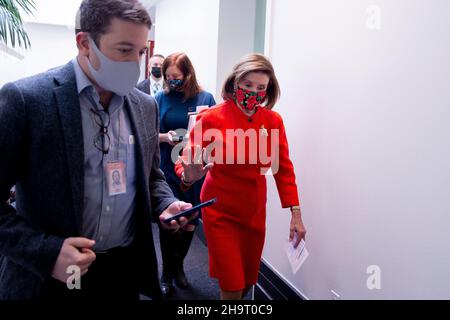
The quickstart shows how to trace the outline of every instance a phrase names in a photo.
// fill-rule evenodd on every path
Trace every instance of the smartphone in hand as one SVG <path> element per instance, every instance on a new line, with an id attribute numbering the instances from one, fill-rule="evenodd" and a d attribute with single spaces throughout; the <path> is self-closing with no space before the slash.
<path id="1" fill-rule="evenodd" d="M 169 224 L 174 220 L 177 220 L 182 217 L 187 217 L 187 218 L 196 212 L 200 209 L 211 205 L 217 202 L 217 198 L 214 198 L 210 200 L 199 204 L 179 213 L 167 219 L 163 220 L 164 223 Z"/>
<path id="2" fill-rule="evenodd" d="M 183 141 L 184 140 L 184 136 L 180 136 L 174 135 L 176 136 L 172 136 L 172 140 L 173 142 L 177 142 L 178 143 Z"/>

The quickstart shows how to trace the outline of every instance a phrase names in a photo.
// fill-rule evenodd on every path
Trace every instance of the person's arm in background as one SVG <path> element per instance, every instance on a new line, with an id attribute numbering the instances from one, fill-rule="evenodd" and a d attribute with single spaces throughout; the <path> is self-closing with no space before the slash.
<path id="1" fill-rule="evenodd" d="M 149 187 L 151 199 L 153 218 L 156 221 L 161 221 L 171 216 L 189 208 L 193 206 L 191 204 L 183 202 L 174 197 L 173 193 L 166 181 L 165 176 L 160 167 L 160 153 L 159 144 L 157 144 L 152 163 L 151 171 L 149 179 Z M 170 227 L 163 223 L 160 224 L 165 228 L 176 230 L 181 227 L 184 228 L 189 220 L 193 219 L 197 216 L 193 215 L 190 219 L 180 218 L 178 225 L 177 221 L 172 221 Z M 159 109 L 156 103 L 155 108 L 156 115 L 155 117 L 156 121 L 155 126 L 157 132 L 159 132 Z"/>
<path id="2" fill-rule="evenodd" d="M 176 136 L 176 132 L 172 131 L 170 131 L 166 133 L 159 133 L 159 143 L 167 143 L 173 146 L 177 144 L 178 143 L 173 141 L 173 137 Z M 154 97 L 157 103 L 158 110 L 162 109 L 161 108 L 161 104 L 164 103 L 164 92 L 160 92 L 158 93 L 157 93 L 155 97 Z M 159 119 L 160 121 L 163 119 Z M 160 116 L 160 115 L 161 114 L 157 115 Z"/>
<path id="3" fill-rule="evenodd" d="M 213 95 L 211 94 L 209 94 L 209 101 L 208 103 L 209 107 L 215 106 L 216 104 L 216 102 Z"/>
<path id="4" fill-rule="evenodd" d="M 176 132 L 174 131 L 169 131 L 166 133 L 159 133 L 159 143 L 167 143 L 171 145 L 172 146 L 174 146 L 180 142 L 175 142 L 173 139 L 174 136 L 176 136 Z"/>
<path id="5" fill-rule="evenodd" d="M 302 221 L 300 205 L 294 169 L 292 162 L 289 156 L 289 148 L 284 125 L 281 116 L 275 113 L 279 121 L 279 156 L 278 161 L 275 161 L 275 168 L 272 169 L 280 198 L 281 202 L 283 208 L 291 208 L 291 214 L 292 214 L 290 226 L 289 238 L 292 242 L 294 238 L 294 234 L 297 233 L 298 237 L 294 246 L 297 247 L 301 240 L 306 238 L 306 230 Z"/>
<path id="6" fill-rule="evenodd" d="M 203 178 L 208 171 L 212 169 L 214 165 L 210 161 L 204 166 L 204 155 L 205 153 L 203 137 L 203 132 L 208 129 L 208 124 L 203 121 L 203 116 L 210 110 L 206 109 L 197 114 L 196 122 L 189 135 L 189 140 L 186 146 L 183 150 L 183 154 L 175 164 L 174 171 L 181 181 L 181 189 L 186 192 L 195 182 Z M 199 136 L 202 141 L 195 141 Z"/>

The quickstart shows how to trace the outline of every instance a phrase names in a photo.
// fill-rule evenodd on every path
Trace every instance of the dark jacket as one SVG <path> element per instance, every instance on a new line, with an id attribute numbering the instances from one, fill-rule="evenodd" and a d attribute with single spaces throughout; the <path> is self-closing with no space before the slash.
<path id="1" fill-rule="evenodd" d="M 150 79 L 145 79 L 137 85 L 137 89 L 138 89 L 143 92 L 147 94 L 147 95 L 151 95 L 150 88 Z"/>
<path id="2" fill-rule="evenodd" d="M 84 187 L 84 153 L 81 111 L 73 66 L 69 64 L 38 75 L 5 85 L 0 92 L 0 299 L 30 299 L 39 297 L 41 286 L 50 276 L 64 239 L 81 235 Z M 159 119 L 157 107 L 154 99 L 135 89 L 127 96 L 125 105 L 129 113 L 133 131 L 136 137 L 137 191 L 136 215 L 137 227 L 136 244 L 139 253 L 132 262 L 135 266 L 142 294 L 161 299 L 157 271 L 157 264 L 151 229 L 151 214 L 155 218 L 175 200 L 160 168 L 160 159 L 158 138 L 159 130 Z M 16 185 L 17 212 L 13 207 L 6 205 L 12 185 Z"/>

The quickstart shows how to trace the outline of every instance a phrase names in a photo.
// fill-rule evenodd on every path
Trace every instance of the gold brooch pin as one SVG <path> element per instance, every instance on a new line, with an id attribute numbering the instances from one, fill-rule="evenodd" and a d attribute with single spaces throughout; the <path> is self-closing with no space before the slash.
<path id="1" fill-rule="evenodd" d="M 263 124 L 260 129 L 260 135 L 263 137 L 268 137 L 268 132 L 266 128 L 265 128 Z"/>

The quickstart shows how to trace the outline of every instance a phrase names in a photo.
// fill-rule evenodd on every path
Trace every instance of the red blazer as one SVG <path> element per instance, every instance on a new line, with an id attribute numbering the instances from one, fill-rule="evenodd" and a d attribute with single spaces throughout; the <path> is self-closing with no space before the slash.
<path id="1" fill-rule="evenodd" d="M 284 126 L 281 116 L 273 111 L 261 108 L 250 118 L 243 113 L 231 100 L 212 108 L 204 111 L 197 116 L 197 122 L 190 136 L 190 140 L 184 154 L 185 161 L 187 161 L 186 152 L 194 145 L 200 145 L 204 148 L 210 148 L 215 166 L 207 173 L 201 194 L 201 200 L 205 201 L 215 197 L 219 199 L 218 203 L 214 205 L 215 210 L 226 212 L 238 213 L 242 216 L 247 216 L 265 209 L 267 192 L 264 172 L 271 166 L 283 208 L 300 205 L 293 165 L 289 157 L 289 149 Z M 183 168 L 179 161 L 175 165 L 176 174 L 181 177 Z"/>

